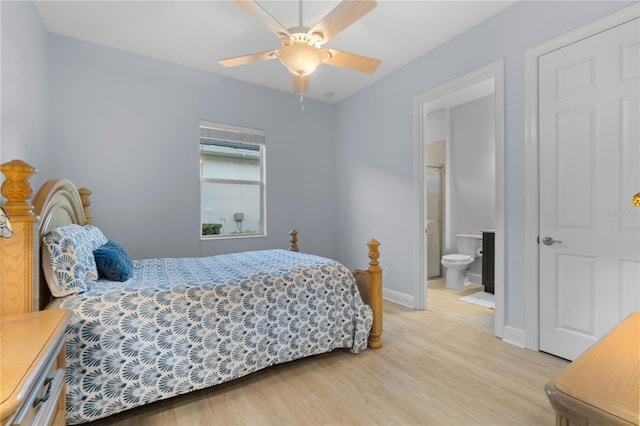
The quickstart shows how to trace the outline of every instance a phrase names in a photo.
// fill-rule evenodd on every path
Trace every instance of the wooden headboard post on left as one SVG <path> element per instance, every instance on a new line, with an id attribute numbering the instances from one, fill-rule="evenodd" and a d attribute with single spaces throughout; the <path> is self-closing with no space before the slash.
<path id="1" fill-rule="evenodd" d="M 33 190 L 29 181 L 30 177 L 37 172 L 35 168 L 21 160 L 14 160 L 0 165 L 0 171 L 6 176 L 1 188 L 1 194 L 8 200 L 3 206 L 7 212 L 14 231 L 12 238 L 0 238 L 0 315 L 8 315 L 31 312 L 35 309 L 36 303 L 34 295 L 34 273 L 38 259 L 34 251 L 34 239 L 39 237 L 37 232 L 33 232 L 38 219 L 29 200 L 33 194 Z"/>

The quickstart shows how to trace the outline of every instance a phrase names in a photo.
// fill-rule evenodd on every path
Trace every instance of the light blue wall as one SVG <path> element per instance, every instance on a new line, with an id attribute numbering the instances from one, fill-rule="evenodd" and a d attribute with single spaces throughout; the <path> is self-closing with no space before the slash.
<path id="1" fill-rule="evenodd" d="M 66 176 L 93 191 L 94 220 L 109 237 L 121 242 L 133 257 L 184 256 L 288 246 L 288 229 L 295 227 L 300 231 L 300 245 L 305 251 L 335 257 L 334 215 L 335 211 L 334 106 L 306 99 L 303 113 L 297 96 L 239 82 L 51 34 L 47 32 L 32 2 L 3 2 L 2 7 L 2 123 L 0 162 L 21 158 L 39 169 L 32 182 L 35 189 L 50 178 Z M 199 123 L 202 119 L 265 129 L 267 137 L 267 237 L 212 242 L 199 240 Z"/>
<path id="2" fill-rule="evenodd" d="M 301 248 L 320 255 L 335 256 L 334 223 L 335 212 L 334 107 L 325 103 L 306 100 L 303 112 L 297 95 L 280 92 L 57 35 L 50 35 L 52 97 L 52 129 L 55 152 L 55 172 L 93 190 L 94 221 L 108 237 L 121 242 L 134 257 L 194 256 L 236 251 L 288 246 L 288 230 L 294 227 L 299 230 Z M 199 160 L 199 120 L 206 120 L 266 130 L 267 236 L 232 240 L 200 241 Z"/>
<path id="3" fill-rule="evenodd" d="M 420 230 L 415 228 L 418 205 L 414 184 L 412 98 L 449 81 L 504 58 L 505 88 L 506 242 L 506 325 L 524 330 L 524 126 L 525 50 L 627 6 L 630 2 L 543 2 L 521 1 L 486 21 L 338 104 L 336 117 L 337 141 L 338 201 L 338 257 L 349 266 L 361 265 L 361 245 L 373 235 L 381 241 L 381 262 L 386 269 L 385 287 L 410 298 L 419 279 L 417 269 Z"/>
<path id="4" fill-rule="evenodd" d="M 456 234 L 472 234 L 481 235 L 483 230 L 496 228 L 495 197 L 495 98 L 493 94 L 456 106 L 450 110 L 449 119 L 450 130 L 448 144 L 449 144 L 446 173 L 447 177 L 447 193 L 448 201 L 446 215 L 447 231 L 445 241 L 445 248 L 448 253 L 459 253 L 456 249 Z"/>
<path id="5" fill-rule="evenodd" d="M 50 82 L 47 48 L 48 44 L 48 34 L 32 2 L 11 2 L 1 1 L 0 5 L 1 11 L 1 107 L 0 164 L 17 158 L 25 161 L 37 168 L 38 172 L 31 181 L 35 190 L 52 174 L 51 147 L 47 142 L 50 138 L 49 102 Z"/>

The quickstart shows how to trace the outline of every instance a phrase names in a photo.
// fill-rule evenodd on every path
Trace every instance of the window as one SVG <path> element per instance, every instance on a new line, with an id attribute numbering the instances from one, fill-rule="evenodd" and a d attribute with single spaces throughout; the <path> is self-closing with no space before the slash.
<path id="1" fill-rule="evenodd" d="M 265 224 L 265 132 L 260 130 L 203 121 L 200 124 L 200 171 L 201 193 L 201 238 L 206 239 L 211 238 L 245 236 L 266 235 Z"/>

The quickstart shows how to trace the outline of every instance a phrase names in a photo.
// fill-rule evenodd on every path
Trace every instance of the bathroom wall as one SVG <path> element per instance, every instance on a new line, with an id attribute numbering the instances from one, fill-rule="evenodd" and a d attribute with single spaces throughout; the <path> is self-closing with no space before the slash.
<path id="1" fill-rule="evenodd" d="M 447 162 L 449 198 L 447 207 L 448 222 L 446 244 L 446 253 L 455 252 L 455 234 L 462 233 L 480 234 L 483 230 L 495 228 L 495 102 L 494 95 L 489 95 L 449 109 L 449 146 Z"/>

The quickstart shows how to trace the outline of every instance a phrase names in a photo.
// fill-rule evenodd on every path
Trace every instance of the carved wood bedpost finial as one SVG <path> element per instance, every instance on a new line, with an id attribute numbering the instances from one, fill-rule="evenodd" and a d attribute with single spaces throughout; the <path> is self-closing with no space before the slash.
<path id="1" fill-rule="evenodd" d="M 369 248 L 369 251 L 368 256 L 370 260 L 369 264 L 371 268 L 372 267 L 375 267 L 379 269 L 380 269 L 378 260 L 380 255 L 379 251 L 379 247 L 381 243 L 375 239 L 371 239 L 367 244 Z"/>
<path id="2" fill-rule="evenodd" d="M 32 222 L 38 219 L 33 212 L 33 207 L 28 200 L 33 194 L 33 189 L 29 181 L 30 177 L 37 172 L 35 168 L 21 160 L 14 160 L 0 165 L 0 169 L 6 178 L 1 188 L 2 195 L 8 200 L 4 207 L 13 222 L 27 217 Z"/>
<path id="3" fill-rule="evenodd" d="M 80 196 L 83 208 L 85 219 L 87 224 L 92 224 L 92 215 L 90 211 L 90 207 L 91 203 L 90 196 L 92 193 L 87 187 L 78 188 L 78 192 Z"/>
<path id="4" fill-rule="evenodd" d="M 379 250 L 380 242 L 372 238 L 368 243 L 369 251 L 368 256 L 370 260 L 368 270 L 370 275 L 369 290 L 370 305 L 373 312 L 373 321 L 368 343 L 368 346 L 372 348 L 380 348 L 383 344 L 382 335 L 383 331 L 382 320 L 382 269 L 380 268 L 378 260 L 380 255 Z"/>
<path id="5" fill-rule="evenodd" d="M 299 250 L 297 244 L 297 239 L 298 231 L 294 229 L 293 229 L 289 232 L 290 238 L 289 240 L 290 242 L 289 250 L 292 251 L 298 252 Z"/>
<path id="6" fill-rule="evenodd" d="M 28 179 L 36 172 L 35 168 L 20 160 L 14 160 L 0 165 L 0 170 L 6 178 L 1 188 L 1 193 L 7 200 L 4 206 L 13 227 L 13 236 L 9 238 L 0 238 L 0 315 L 7 315 L 34 311 L 34 272 L 35 268 L 34 259 L 34 228 L 38 218 L 34 213 L 32 204 L 29 200 L 34 192 Z"/>

